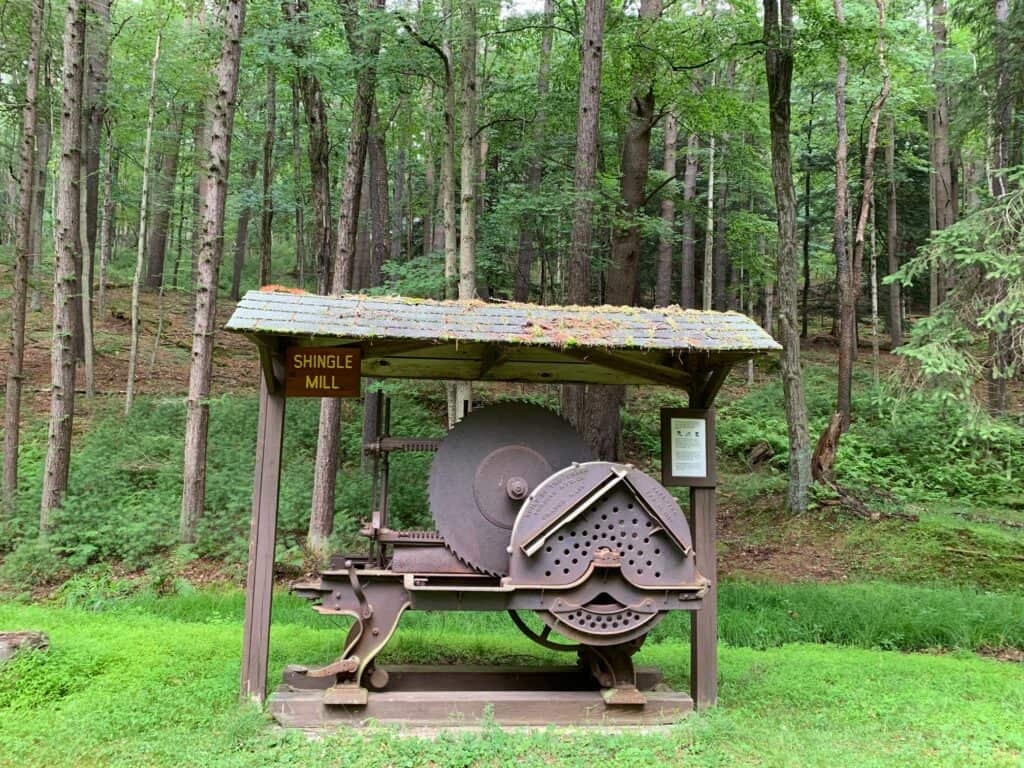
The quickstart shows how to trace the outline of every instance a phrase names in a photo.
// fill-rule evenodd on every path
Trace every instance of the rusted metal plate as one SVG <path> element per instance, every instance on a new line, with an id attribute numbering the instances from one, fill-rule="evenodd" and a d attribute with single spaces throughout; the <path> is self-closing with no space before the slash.
<path id="1" fill-rule="evenodd" d="M 358 397 L 360 393 L 360 361 L 361 349 L 357 347 L 326 347 L 292 346 L 286 350 L 285 395 L 292 397 Z"/>
<path id="2" fill-rule="evenodd" d="M 302 337 L 479 341 L 579 349 L 594 348 L 694 350 L 709 352 L 741 351 L 753 354 L 777 351 L 781 348 L 756 322 L 740 314 L 666 308 L 547 306 L 513 303 L 486 303 L 478 301 L 433 301 L 395 296 L 370 296 L 351 294 L 336 297 L 288 292 L 250 291 L 243 297 L 226 327 L 233 331 Z"/>
<path id="3" fill-rule="evenodd" d="M 430 470 L 428 494 L 432 516 L 445 542 L 460 559 L 486 573 L 500 575 L 508 573 L 508 548 L 511 529 L 524 498 L 551 474 L 575 461 L 585 461 L 592 456 L 592 450 L 567 421 L 547 409 L 523 403 L 503 403 L 471 412 L 451 430 L 438 449 Z"/>

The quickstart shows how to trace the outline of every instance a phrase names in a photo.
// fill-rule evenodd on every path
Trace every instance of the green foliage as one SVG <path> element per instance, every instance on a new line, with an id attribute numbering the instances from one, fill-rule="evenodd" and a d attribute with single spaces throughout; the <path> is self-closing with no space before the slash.
<path id="1" fill-rule="evenodd" d="M 903 502 L 955 498 L 997 501 L 1007 495 L 1019 495 L 1024 487 L 1024 430 L 1010 421 L 976 418 L 962 403 L 951 403 L 939 393 L 909 393 L 896 382 L 886 383 L 876 393 L 866 372 L 858 369 L 855 375 L 853 424 L 841 443 L 834 468 L 839 482 L 852 488 L 893 494 Z M 722 454 L 742 459 L 755 444 L 766 441 L 774 450 L 774 463 L 784 465 L 787 460 L 788 445 L 780 382 L 773 381 L 719 407 L 718 446 Z M 820 365 L 805 366 L 805 382 L 812 435 L 818 433 L 832 412 L 834 392 L 833 373 Z"/>
<path id="2" fill-rule="evenodd" d="M 922 382 L 956 400 L 971 401 L 980 378 L 1003 382 L 1015 378 L 1024 361 L 1024 192 L 1018 188 L 968 213 L 951 227 L 935 234 L 927 246 L 890 279 L 908 284 L 921 280 L 933 270 L 958 275 L 949 295 L 929 317 L 919 321 L 911 328 L 909 342 L 897 352 L 914 362 Z M 1024 169 L 1017 169 L 1008 175 L 1012 183 L 1024 179 Z"/>

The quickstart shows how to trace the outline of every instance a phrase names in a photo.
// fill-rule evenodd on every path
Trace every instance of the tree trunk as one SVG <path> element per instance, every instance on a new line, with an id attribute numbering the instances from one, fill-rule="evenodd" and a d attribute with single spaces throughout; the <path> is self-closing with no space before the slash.
<path id="1" fill-rule="evenodd" d="M 42 44 L 43 0 L 32 0 L 29 28 L 29 47 L 25 83 L 25 100 L 22 112 L 22 130 L 18 181 L 19 191 L 16 230 L 14 276 L 11 300 L 11 337 L 5 395 L 3 484 L 0 496 L 0 519 L 5 519 L 14 513 L 17 495 L 21 392 L 24 374 L 23 369 L 28 282 L 31 259 L 33 208 L 35 201 L 35 145 L 38 123 L 39 67 Z"/>
<path id="2" fill-rule="evenodd" d="M 31 252 L 31 296 L 30 307 L 33 312 L 42 311 L 41 276 L 43 238 L 43 221 L 46 204 L 46 193 L 49 174 L 48 167 L 52 142 L 52 112 L 50 66 L 50 52 L 47 47 L 42 64 L 42 86 L 39 90 L 39 108 L 43 113 L 42 117 L 37 116 L 36 125 L 36 148 L 34 193 L 35 197 L 32 207 Z"/>
<path id="3" fill-rule="evenodd" d="M 239 213 L 234 244 L 232 279 L 229 297 L 234 301 L 239 301 L 241 293 L 241 280 L 248 247 L 248 235 L 252 209 L 251 204 L 245 203 Z M 242 174 L 247 189 L 254 181 L 257 169 L 257 163 L 256 159 L 249 159 Z"/>
<path id="4" fill-rule="evenodd" d="M 992 139 L 992 192 L 995 197 L 1004 197 L 1014 185 L 1008 180 L 1006 171 L 1018 162 L 1019 148 L 1015 139 L 1014 114 L 1015 101 L 1013 79 L 1015 73 L 1013 63 L 1014 49 L 1011 41 L 1009 0 L 994 0 L 994 49 L 995 53 L 993 115 L 994 135 Z"/>
<path id="5" fill-rule="evenodd" d="M 714 269 L 713 258 L 714 222 L 715 161 L 716 157 L 716 138 L 712 136 L 709 142 L 708 180 L 706 200 L 706 216 L 704 232 L 704 248 L 702 278 L 702 299 L 701 308 L 706 311 L 712 309 Z"/>
<path id="6" fill-rule="evenodd" d="M 150 155 L 153 150 L 153 125 L 157 112 L 157 68 L 160 62 L 160 44 L 161 34 L 157 32 L 157 44 L 153 52 L 153 62 L 150 69 L 150 109 L 145 121 L 145 142 L 142 149 L 142 195 L 138 204 L 138 244 L 135 256 L 135 275 L 131 283 L 131 344 L 128 354 L 128 385 L 125 389 L 125 416 L 130 412 L 135 396 L 135 369 L 138 359 L 138 333 L 142 324 L 138 314 L 138 296 L 142 281 L 142 262 L 145 251 L 145 235 L 146 213 L 150 207 Z"/>
<path id="7" fill-rule="evenodd" d="M 458 295 L 458 265 L 456 205 L 455 150 L 455 123 L 456 99 L 454 77 L 454 61 L 449 38 L 442 43 L 442 58 L 445 69 L 443 91 L 443 143 L 441 163 L 441 186 L 444 252 L 444 299 L 455 299 Z M 455 413 L 454 407 L 449 407 L 449 425 Z M 447 15 L 450 21 L 452 15 L 449 2 Z"/>
<path id="8" fill-rule="evenodd" d="M 265 124 L 263 151 L 261 209 L 259 280 L 260 286 L 272 283 L 272 228 L 274 212 L 272 194 L 272 186 L 274 174 L 274 149 L 276 134 L 276 74 L 274 65 L 269 61 L 266 65 L 266 81 Z M 273 52 L 272 46 L 270 50 L 271 56 Z"/>
<path id="9" fill-rule="evenodd" d="M 347 38 L 352 53 L 363 62 L 358 72 L 343 179 L 337 229 L 337 243 L 333 273 L 332 293 L 339 294 L 351 289 L 354 270 L 355 243 L 359 216 L 359 205 L 367 148 L 367 140 L 376 80 L 376 60 L 380 42 L 380 27 L 375 23 L 364 28 L 361 24 L 355 0 L 346 0 L 342 7 Z M 312 504 L 307 543 L 310 552 L 319 559 L 326 555 L 328 539 L 333 529 L 335 486 L 338 463 L 338 440 L 340 432 L 340 401 L 336 398 L 323 398 L 321 404 Z M 374 11 L 383 10 L 383 0 L 372 0 L 371 7 Z"/>
<path id="10" fill-rule="evenodd" d="M 406 165 L 406 151 L 403 145 L 396 149 L 393 176 L 393 189 L 389 207 L 391 216 L 390 229 L 390 247 L 389 256 L 391 260 L 396 262 L 401 259 L 405 232 L 404 227 L 405 219 L 404 215 L 405 203 Z"/>
<path id="11" fill-rule="evenodd" d="M 369 156 L 369 206 L 371 245 L 367 283 L 367 287 L 378 287 L 382 281 L 382 267 L 391 255 L 391 218 L 388 185 L 388 169 L 386 149 L 386 128 L 381 125 L 376 104 L 374 104 L 371 117 L 368 152 Z M 401 182 L 397 181 L 396 188 L 401 188 Z"/>
<path id="12" fill-rule="evenodd" d="M 600 102 L 600 90 L 606 0 L 585 0 L 583 26 L 574 175 L 574 197 L 566 296 L 569 304 L 586 305 L 590 303 L 590 269 L 593 229 L 594 191 L 598 158 Z M 590 394 L 599 390 L 585 385 L 563 385 L 561 395 L 561 411 L 601 455 L 614 455 L 617 449 L 615 444 L 594 445 L 604 430 L 588 428 L 588 423 L 596 416 L 609 416 L 609 408 L 591 409 Z"/>
<path id="13" fill-rule="evenodd" d="M 852 375 L 855 347 L 855 340 L 851 345 L 850 340 L 856 338 L 856 296 L 860 281 L 860 272 L 855 269 L 846 242 L 847 225 L 848 183 L 847 161 L 848 155 L 848 136 L 846 122 L 846 101 L 847 59 L 845 55 L 845 43 L 841 42 L 837 69 L 835 99 L 837 136 L 835 185 L 836 189 L 833 234 L 833 247 L 836 264 L 838 295 L 838 326 L 839 334 L 838 357 L 838 385 L 836 411 L 840 414 L 840 431 L 845 432 L 850 422 Z M 837 25 L 843 30 L 845 26 L 843 0 L 833 0 Z"/>
<path id="14" fill-rule="evenodd" d="M 806 338 L 808 334 L 809 312 L 809 298 L 811 277 L 810 264 L 811 207 L 812 162 L 811 162 L 813 147 L 812 142 L 814 118 L 814 105 L 816 94 L 812 89 L 810 96 L 810 107 L 807 125 L 805 152 L 804 185 L 804 216 L 803 239 L 803 283 L 801 299 L 801 338 Z"/>
<path id="15" fill-rule="evenodd" d="M 86 242 L 83 246 L 88 256 L 91 274 L 95 274 L 94 264 L 98 230 L 100 148 L 104 117 L 107 109 L 106 93 L 109 74 L 110 12 L 112 0 L 88 0 L 88 10 L 99 23 L 87 26 L 86 56 L 84 78 L 84 93 L 83 118 L 86 122 L 83 130 L 86 185 L 85 189 L 86 209 L 85 220 Z"/>
<path id="16" fill-rule="evenodd" d="M 294 205 L 295 253 L 295 263 L 294 272 L 298 287 L 305 288 L 305 266 L 304 211 L 302 162 L 301 153 L 301 142 L 299 130 L 300 118 L 300 109 L 299 86 L 297 77 L 291 81 L 291 129 L 293 180 L 295 196 Z"/>
<path id="17" fill-rule="evenodd" d="M 590 303 L 590 268 L 594 201 L 593 196 L 598 155 L 599 128 L 600 86 L 606 0 L 586 0 L 584 10 L 581 71 L 579 88 L 576 149 L 574 167 L 574 195 L 567 297 L 570 304 L 585 305 Z"/>
<path id="18" fill-rule="evenodd" d="M 895 173 L 895 120 L 891 115 L 888 119 L 888 140 L 885 152 L 888 179 L 887 196 L 887 236 L 886 245 L 889 274 L 894 274 L 899 268 L 898 243 L 897 184 Z M 893 349 L 902 345 L 903 340 L 900 286 L 899 281 L 892 281 L 889 286 L 888 325 Z"/>
<path id="19" fill-rule="evenodd" d="M 218 275 L 222 253 L 225 206 L 243 27 L 246 7 L 245 0 L 226 0 L 223 16 L 224 30 L 219 62 L 216 68 L 216 90 L 210 100 L 206 123 L 209 127 L 204 161 L 202 165 L 205 181 L 202 186 L 203 198 L 200 210 L 200 228 L 199 258 L 196 270 L 195 313 L 188 399 L 184 459 L 184 477 L 179 537 L 183 543 L 195 542 L 197 524 L 203 513 L 205 498 L 205 478 L 210 386 L 214 334 L 216 329 L 216 306 Z"/>
<path id="20" fill-rule="evenodd" d="M 327 116 L 321 84 L 318 78 L 300 66 L 298 76 L 309 139 L 308 144 L 314 225 L 313 251 L 313 262 L 316 272 L 317 293 L 327 294 L 332 284 L 332 259 L 334 251 L 331 204 L 330 151 Z M 302 37 L 290 38 L 289 44 L 294 54 L 300 59 L 306 56 L 305 35 L 310 33 L 308 22 L 308 0 L 287 0 L 281 5 L 287 20 L 301 28 Z"/>
<path id="21" fill-rule="evenodd" d="M 806 510 L 811 479 L 807 413 L 801 369 L 797 286 L 798 282 L 798 269 L 796 257 L 796 207 L 789 140 L 793 62 L 793 18 L 791 0 L 765 0 L 764 29 L 766 44 L 765 57 L 769 96 L 772 172 L 778 215 L 778 246 L 780 313 L 780 334 L 783 347 L 781 366 L 789 439 L 789 485 L 787 499 L 790 512 L 800 513 Z"/>
<path id="22" fill-rule="evenodd" d="M 730 132 L 726 130 L 720 136 L 718 155 L 719 176 L 716 192 L 716 201 L 717 215 L 714 228 L 712 262 L 713 266 L 712 293 L 712 308 L 721 311 L 728 311 L 728 279 L 730 266 L 726 241 L 727 220 L 726 213 L 728 182 L 726 162 L 730 139 Z M 731 59 L 726 66 L 725 77 L 725 88 L 732 90 L 737 63 Z"/>
<path id="23" fill-rule="evenodd" d="M 668 186 L 661 200 L 660 211 L 665 233 L 659 238 L 655 302 L 655 306 L 666 306 L 671 303 L 672 283 L 672 272 L 675 219 L 675 184 L 673 180 Z M 675 115 L 670 112 L 666 116 L 664 132 L 664 150 L 663 171 L 668 179 L 674 179 L 676 172 L 676 145 L 678 138 L 678 128 Z"/>
<path id="24" fill-rule="evenodd" d="M 177 105 L 171 109 L 170 123 L 167 130 L 170 136 L 170 142 L 163 150 L 159 166 L 159 171 L 153 181 L 153 189 L 150 219 L 147 229 L 147 260 L 145 280 L 146 288 L 155 291 L 160 289 L 163 284 L 163 275 L 171 216 L 177 179 L 177 174 L 185 111 L 183 105 Z"/>
<path id="25" fill-rule="evenodd" d="M 477 0 L 462 0 L 460 6 L 462 13 L 461 90 L 461 104 L 460 191 L 459 300 L 477 299 L 476 265 L 477 169 L 478 156 L 477 137 L 477 108 L 478 104 L 477 51 L 479 40 L 477 33 Z M 455 401 L 459 415 L 464 415 L 472 406 L 472 390 L 470 381 L 457 381 L 455 388 Z"/>
<path id="26" fill-rule="evenodd" d="M 695 241 L 695 209 L 697 189 L 699 138 L 696 134 L 691 134 L 688 139 L 687 151 L 684 172 L 683 189 L 682 240 L 681 260 L 680 305 L 685 308 L 692 308 L 696 306 Z"/>
<path id="27" fill-rule="evenodd" d="M 51 400 L 47 450 L 40 510 L 40 533 L 48 533 L 51 511 L 59 507 L 67 490 L 74 407 L 76 360 L 71 336 L 74 328 L 74 308 L 78 298 L 76 263 L 81 260 L 80 227 L 80 169 L 82 157 L 82 101 L 85 24 L 85 0 L 67 0 L 64 29 L 61 122 L 61 154 L 55 222 L 56 261 L 53 300 L 53 338 L 51 352 Z"/>
<path id="28" fill-rule="evenodd" d="M 102 215 L 100 226 L 100 251 L 98 281 L 97 308 L 97 314 L 101 319 L 105 314 L 105 300 L 107 268 L 112 257 L 115 234 L 115 215 L 114 182 L 117 172 L 119 158 L 114 148 L 111 128 L 108 122 L 106 144 L 107 148 L 104 162 Z"/>
<path id="29" fill-rule="evenodd" d="M 932 8 L 933 58 L 934 84 L 937 105 L 932 111 L 932 176 L 934 208 L 934 230 L 941 231 L 953 224 L 956 217 L 956 206 L 950 152 L 949 97 L 948 88 L 945 81 L 947 68 L 944 61 L 947 37 L 946 17 L 947 11 L 946 0 L 934 0 Z M 944 300 L 944 276 L 940 267 L 936 266 L 932 270 L 930 285 L 930 306 L 932 313 Z"/>
<path id="30" fill-rule="evenodd" d="M 864 151 L 860 202 L 854 237 L 852 259 L 840 275 L 841 303 L 837 411 L 840 415 L 840 432 L 845 433 L 850 427 L 852 391 L 852 371 L 857 345 L 857 321 L 856 308 L 860 293 L 868 216 L 874 192 L 874 162 L 877 149 L 880 115 L 891 86 L 886 64 L 884 39 L 885 15 L 883 0 L 876 0 L 879 17 L 878 53 L 883 77 L 883 85 L 871 108 L 867 144 Z"/>
<path id="31" fill-rule="evenodd" d="M 537 79 L 537 110 L 533 126 L 533 137 L 534 148 L 527 170 L 526 186 L 529 196 L 535 199 L 539 195 L 543 178 L 543 163 L 546 152 L 545 142 L 547 117 L 546 104 L 553 35 L 554 0 L 544 0 L 542 30 Z M 529 300 L 532 268 L 538 251 L 541 233 L 532 215 L 526 222 L 521 224 L 517 267 L 516 268 L 513 297 L 516 301 L 525 302 Z"/>
<path id="32" fill-rule="evenodd" d="M 434 143 L 432 127 L 433 113 L 433 88 L 429 80 L 425 86 L 423 99 L 424 123 L 423 161 L 424 165 L 424 210 L 422 224 L 423 256 L 427 257 L 434 251 L 433 233 L 434 229 L 434 216 L 436 189 L 436 172 L 434 154 Z"/>

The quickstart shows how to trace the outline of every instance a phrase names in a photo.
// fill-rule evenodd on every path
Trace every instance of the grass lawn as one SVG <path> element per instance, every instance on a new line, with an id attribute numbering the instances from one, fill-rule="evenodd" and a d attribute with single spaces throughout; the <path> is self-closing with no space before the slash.
<path id="1" fill-rule="evenodd" d="M 388 730 L 342 731 L 318 741 L 272 727 L 260 710 L 236 705 L 241 637 L 237 593 L 220 597 L 199 593 L 93 611 L 67 607 L 0 604 L 0 627 L 44 629 L 53 643 L 48 653 L 22 655 L 0 669 L 0 766 L 469 766 L 636 765 L 753 766 L 1020 766 L 1024 760 L 1024 665 L 979 658 L 972 653 L 914 654 L 835 645 L 787 644 L 762 650 L 723 644 L 721 651 L 721 705 L 714 711 L 695 715 L 666 730 L 646 733 L 506 732 L 495 727 L 469 734 L 445 734 L 433 740 L 400 737 Z M 448 617 L 413 616 L 387 650 L 387 662 L 552 660 L 552 656 L 506 628 Z M 298 605 L 281 599 L 272 637 L 271 680 L 286 663 L 324 660 L 337 650 L 343 636 L 336 628 L 299 619 Z M 644 648 L 640 662 L 659 665 L 672 683 L 685 687 L 689 648 L 671 633 Z"/>

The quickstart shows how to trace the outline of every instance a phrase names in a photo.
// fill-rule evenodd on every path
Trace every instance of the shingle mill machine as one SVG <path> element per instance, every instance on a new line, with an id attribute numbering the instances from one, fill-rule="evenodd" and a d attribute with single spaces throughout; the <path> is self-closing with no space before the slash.
<path id="1" fill-rule="evenodd" d="M 256 340 L 262 359 L 260 418 L 247 595 L 242 694 L 262 701 L 265 696 L 274 544 L 285 402 L 289 396 L 359 397 L 361 377 L 599 385 L 654 384 L 686 392 L 689 407 L 678 407 L 678 394 L 665 390 L 671 406 L 661 411 L 660 479 L 629 464 L 601 460 L 568 421 L 549 409 L 523 402 L 505 402 L 468 410 L 443 439 L 391 435 L 389 402 L 378 395 L 367 395 L 363 452 L 373 459 L 373 491 L 362 532 L 368 543 L 361 553 L 338 555 L 314 578 L 292 586 L 322 614 L 352 619 L 336 659 L 322 666 L 289 665 L 269 707 L 282 724 L 303 727 L 372 720 L 419 725 L 473 724 L 486 715 L 506 724 L 670 722 L 694 707 L 714 704 L 717 683 L 714 526 L 714 397 L 734 363 L 779 348 L 767 333 L 744 315 L 665 308 L 564 307 L 347 295 L 330 297 L 267 289 L 246 294 L 227 326 Z M 544 648 L 568 652 L 571 664 L 555 667 L 382 666 L 376 662 L 406 611 L 506 611 L 512 625 Z M 668 690 L 654 670 L 634 666 L 633 659 L 649 632 L 671 611 L 692 612 L 690 694 Z M 388 523 L 391 454 L 409 451 L 433 451 L 427 493 L 434 530 L 397 530 Z M 689 487 L 689 518 L 666 486 Z"/>

